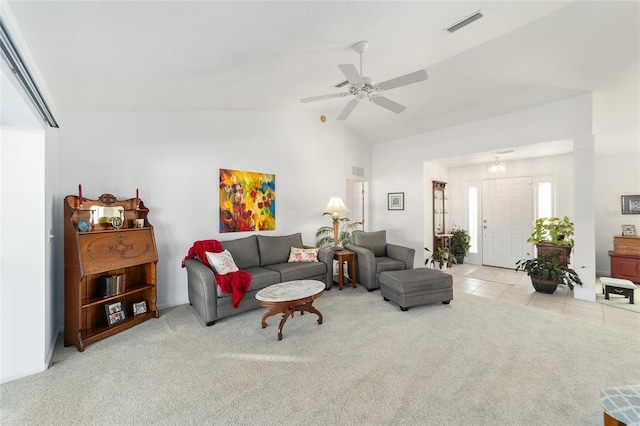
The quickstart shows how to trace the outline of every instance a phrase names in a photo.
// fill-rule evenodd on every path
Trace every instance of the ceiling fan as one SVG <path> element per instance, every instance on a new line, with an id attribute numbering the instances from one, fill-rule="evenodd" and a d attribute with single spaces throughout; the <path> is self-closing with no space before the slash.
<path id="1" fill-rule="evenodd" d="M 384 108 L 396 113 L 400 113 L 406 109 L 406 107 L 387 98 L 379 94 L 380 92 L 415 83 L 425 80 L 429 77 L 424 69 L 379 83 L 375 83 L 372 79 L 362 74 L 362 56 L 370 44 L 366 41 L 360 41 L 353 46 L 353 50 L 360 54 L 360 73 L 353 64 L 342 64 L 338 66 L 347 79 L 347 82 L 335 86 L 340 88 L 348 82 L 348 91 L 344 92 L 325 95 L 304 98 L 299 101 L 305 103 L 339 97 L 354 96 L 354 99 L 350 100 L 339 116 L 337 120 L 345 120 L 351 113 L 361 100 L 366 99 Z"/>

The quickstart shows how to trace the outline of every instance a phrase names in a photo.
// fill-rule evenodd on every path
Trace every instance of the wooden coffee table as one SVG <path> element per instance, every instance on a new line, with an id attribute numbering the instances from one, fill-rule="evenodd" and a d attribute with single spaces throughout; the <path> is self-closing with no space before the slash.
<path id="1" fill-rule="evenodd" d="M 293 316 L 296 311 L 301 312 L 301 316 L 304 312 L 310 312 L 318 315 L 318 324 L 322 324 L 323 318 L 322 314 L 312 306 L 312 301 L 321 296 L 325 288 L 325 284 L 320 281 L 312 280 L 297 280 L 272 285 L 259 291 L 255 296 L 261 306 L 271 308 L 262 318 L 261 324 L 263 329 L 267 327 L 266 319 L 271 316 L 282 313 L 282 317 L 278 329 L 278 340 L 282 340 L 282 329 L 288 318 Z"/>

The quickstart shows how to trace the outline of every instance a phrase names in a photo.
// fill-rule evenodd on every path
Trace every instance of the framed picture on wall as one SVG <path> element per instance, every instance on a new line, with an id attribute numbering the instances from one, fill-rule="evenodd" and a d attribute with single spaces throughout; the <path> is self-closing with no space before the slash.
<path id="1" fill-rule="evenodd" d="M 633 225 L 622 225 L 622 235 L 625 236 L 635 236 L 636 234 L 635 226 Z"/>
<path id="2" fill-rule="evenodd" d="M 404 192 L 399 192 L 397 193 L 388 193 L 388 210 L 404 210 Z"/>
<path id="3" fill-rule="evenodd" d="M 622 195 L 621 198 L 622 210 L 622 214 L 640 214 L 640 195 Z"/>

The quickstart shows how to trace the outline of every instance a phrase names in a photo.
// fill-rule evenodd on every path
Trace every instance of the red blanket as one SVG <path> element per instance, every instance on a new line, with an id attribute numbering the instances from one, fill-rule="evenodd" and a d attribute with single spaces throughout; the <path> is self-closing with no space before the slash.
<path id="1" fill-rule="evenodd" d="M 243 271 L 232 272 L 222 275 L 219 274 L 214 271 L 216 281 L 223 293 L 231 294 L 232 300 L 232 305 L 236 310 L 249 287 L 251 282 L 251 274 Z M 182 267 L 185 268 L 184 260 L 192 258 L 196 256 L 201 263 L 211 267 L 206 256 L 205 252 L 211 252 L 218 253 L 223 251 L 221 243 L 216 240 L 203 240 L 201 241 L 196 241 L 189 250 L 187 255 L 182 262 Z"/>

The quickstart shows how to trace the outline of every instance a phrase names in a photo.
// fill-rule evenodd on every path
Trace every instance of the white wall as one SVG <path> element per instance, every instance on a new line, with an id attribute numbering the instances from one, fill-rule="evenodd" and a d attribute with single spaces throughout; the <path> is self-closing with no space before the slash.
<path id="1" fill-rule="evenodd" d="M 610 272 L 610 260 L 608 256 L 608 251 L 613 249 L 613 235 L 621 235 L 621 228 L 623 224 L 630 224 L 635 225 L 636 231 L 640 236 L 640 215 L 621 215 L 621 195 L 640 195 L 640 151 L 635 153 L 617 154 L 596 157 L 595 167 L 596 203 L 596 225 L 595 229 L 596 235 L 596 269 L 599 275 L 608 276 Z"/>
<path id="2" fill-rule="evenodd" d="M 48 241 L 45 226 L 45 167 L 44 131 L 4 125 L 0 126 L 0 180 L 1 194 L 0 217 L 0 334 L 0 379 L 2 383 L 45 370 L 45 358 L 49 349 L 45 344 L 49 341 L 45 327 L 46 315 L 50 311 L 47 305 L 46 254 Z"/>
<path id="3" fill-rule="evenodd" d="M 7 214 L 0 213 L 0 230 L 2 246 L 9 251 L 0 252 L 0 305 L 2 324 L 0 330 L 0 382 L 12 380 L 46 369 L 52 357 L 61 324 L 57 320 L 61 307 L 62 295 L 55 291 L 56 264 L 55 259 L 58 254 L 50 237 L 56 210 L 53 203 L 58 181 L 57 142 L 56 129 L 47 128 L 44 132 L 45 124 L 5 62 L 0 60 L 1 73 L 0 86 L 2 134 L 0 151 L 3 165 L 1 173 L 2 189 L 0 199 L 1 211 L 6 209 Z M 57 112 L 43 77 L 34 61 L 6 2 L 0 0 L 0 13 L 24 61 L 55 116 Z M 28 266 L 23 267 L 26 259 Z M 13 260 L 19 254 L 19 260 Z"/>
<path id="4" fill-rule="evenodd" d="M 431 235 L 431 229 L 425 230 L 425 224 L 430 222 L 431 211 L 426 209 L 425 193 L 431 195 L 431 188 L 426 188 L 425 180 L 440 178 L 443 172 L 438 170 L 434 173 L 423 171 L 423 162 L 452 156 L 499 150 L 506 147 L 515 147 L 557 140 L 565 140 L 591 131 L 591 95 L 583 95 L 508 114 L 374 146 L 373 151 L 373 172 L 372 191 L 376 204 L 375 228 L 384 229 L 399 223 L 409 224 L 413 232 L 391 233 L 395 242 L 415 248 L 417 253 L 422 253 L 425 235 Z M 405 191 L 405 210 L 401 212 L 386 210 L 386 192 Z"/>
<path id="5" fill-rule="evenodd" d="M 246 236 L 253 233 L 218 233 L 218 201 L 219 169 L 223 168 L 276 174 L 276 230 L 262 232 L 268 235 L 281 235 L 302 232 L 304 244 L 314 245 L 316 228 L 329 224 L 329 219 L 322 216 L 322 211 L 331 195 L 346 196 L 346 167 L 357 160 L 352 144 L 363 154 L 364 162 L 357 164 L 370 169 L 366 147 L 336 121 L 321 122 L 316 114 L 287 112 L 113 112 L 79 113 L 63 113 L 59 142 L 60 178 L 56 207 L 61 209 L 65 195 L 77 193 L 78 184 L 82 184 L 84 197 L 94 199 L 107 192 L 121 199 L 135 197 L 135 189 L 139 188 L 141 198 L 150 210 L 149 220 L 154 226 L 159 255 L 158 270 L 158 304 L 160 308 L 188 302 L 186 271 L 179 265 L 194 241 L 204 239 L 228 240 Z M 58 221 L 56 233 L 62 235 L 62 223 Z M 59 286 L 64 282 L 60 274 Z"/>
<path id="6" fill-rule="evenodd" d="M 598 274 L 606 276 L 610 274 L 610 263 L 607 251 L 613 250 L 613 235 L 621 235 L 621 224 L 633 224 L 640 235 L 640 215 L 621 215 L 621 196 L 640 194 L 640 72 L 639 64 L 633 64 L 620 78 L 610 82 L 606 88 L 594 92 L 594 106 L 595 168 L 596 206 L 595 212 L 596 266 Z"/>

